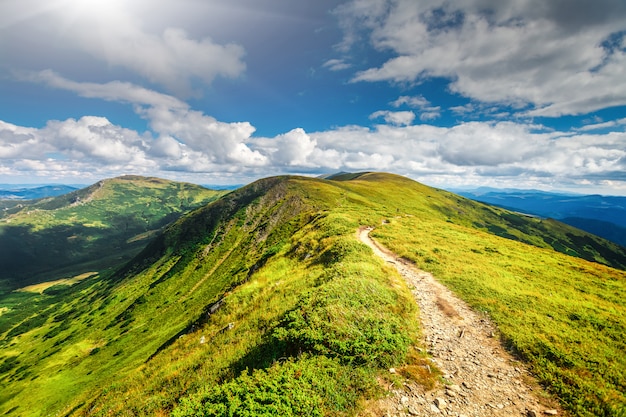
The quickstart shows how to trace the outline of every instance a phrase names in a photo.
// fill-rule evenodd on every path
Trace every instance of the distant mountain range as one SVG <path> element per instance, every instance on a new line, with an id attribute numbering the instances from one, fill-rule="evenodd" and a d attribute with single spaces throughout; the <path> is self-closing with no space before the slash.
<path id="1" fill-rule="evenodd" d="M 453 190 L 458 194 L 471 199 L 511 210 L 546 218 L 552 218 L 607 239 L 622 246 L 626 246 L 626 197 L 594 195 L 581 195 L 549 192 L 534 190 L 521 190 L 511 189 L 501 190 L 490 188 L 479 188 L 474 190 Z"/>
<path id="2" fill-rule="evenodd" d="M 4 199 L 9 200 L 29 200 L 42 198 L 59 196 L 77 190 L 77 187 L 65 185 L 52 185 L 30 186 L 19 186 L 3 184 L 0 184 L 0 200 Z"/>

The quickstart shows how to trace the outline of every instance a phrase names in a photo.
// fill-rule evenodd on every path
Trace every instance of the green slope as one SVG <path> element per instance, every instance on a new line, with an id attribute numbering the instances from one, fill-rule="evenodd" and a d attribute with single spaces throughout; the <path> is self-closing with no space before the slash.
<path id="1" fill-rule="evenodd" d="M 389 174 L 367 173 L 328 180 L 293 177 L 269 178 L 239 189 L 171 224 L 125 267 L 111 276 L 88 278 L 73 286 L 41 294 L 41 307 L 28 318 L 3 333 L 0 343 L 0 411 L 15 415 L 229 415 L 228 410 L 252 410 L 252 415 L 351 415 L 364 405 L 362 399 L 378 395 L 376 377 L 383 377 L 390 365 L 402 370 L 423 360 L 413 347 L 418 339 L 416 307 L 403 280 L 354 237 L 360 225 L 377 226 L 374 236 L 398 253 L 430 271 L 478 309 L 488 312 L 499 326 L 503 341 L 524 359 L 573 414 L 618 416 L 624 411 L 626 296 L 624 271 L 600 263 L 624 268 L 624 249 L 558 223 L 541 221 L 490 207 Z"/>
<path id="2" fill-rule="evenodd" d="M 177 218 L 183 213 L 215 199 L 224 194 L 195 185 L 139 176 L 125 176 L 99 182 L 89 187 L 57 197 L 21 203 L 21 207 L 6 211 L 0 221 L 0 290 L 10 290 L 38 282 L 49 281 L 89 271 L 98 271 L 104 268 L 119 266 L 137 253 L 158 229 Z"/>

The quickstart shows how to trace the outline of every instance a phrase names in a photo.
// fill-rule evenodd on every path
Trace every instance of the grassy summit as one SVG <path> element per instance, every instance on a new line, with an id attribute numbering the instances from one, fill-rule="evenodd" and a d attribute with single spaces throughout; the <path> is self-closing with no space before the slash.
<path id="1" fill-rule="evenodd" d="M 624 249 L 559 223 L 531 218 L 488 206 L 390 174 L 368 173 L 326 180 L 297 177 L 282 177 L 263 179 L 196 210 L 166 227 L 144 250 L 117 272 L 84 279 L 68 287 L 44 290 L 39 299 L 45 306 L 0 333 L 0 411 L 15 415 L 295 415 L 350 415 L 367 406 L 364 400 L 379 393 L 377 377 L 385 377 L 387 368 L 418 363 L 419 323 L 415 304 L 405 282 L 354 236 L 359 225 L 377 226 L 373 235 L 391 249 L 435 274 L 475 307 L 490 314 L 500 328 L 502 340 L 528 362 L 540 378 L 573 414 L 618 416 L 624 411 L 626 305 Z"/>

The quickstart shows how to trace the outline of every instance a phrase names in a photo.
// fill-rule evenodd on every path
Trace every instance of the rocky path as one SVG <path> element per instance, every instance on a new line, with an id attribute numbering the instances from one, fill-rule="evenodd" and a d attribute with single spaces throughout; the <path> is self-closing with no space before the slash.
<path id="1" fill-rule="evenodd" d="M 412 384 L 392 388 L 392 395 L 376 404 L 376 416 L 453 416 L 457 417 L 498 416 L 529 416 L 558 415 L 563 413 L 553 407 L 544 405 L 547 401 L 536 384 L 520 363 L 505 351 L 494 337 L 495 327 L 486 317 L 476 313 L 429 274 L 398 258 L 372 240 L 369 235 L 371 228 L 361 228 L 358 232 L 359 239 L 371 247 L 375 254 L 394 265 L 410 286 L 420 309 L 423 343 L 436 367 L 442 372 L 446 382 L 428 393 L 418 385 Z"/>

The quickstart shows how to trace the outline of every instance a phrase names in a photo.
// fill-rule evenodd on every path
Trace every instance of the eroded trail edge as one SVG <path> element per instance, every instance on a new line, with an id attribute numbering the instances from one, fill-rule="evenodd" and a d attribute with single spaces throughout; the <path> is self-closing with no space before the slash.
<path id="1" fill-rule="evenodd" d="M 419 306 L 424 347 L 428 350 L 433 362 L 442 373 L 446 383 L 428 392 L 414 383 L 392 388 L 393 395 L 377 404 L 377 415 L 398 416 L 419 416 L 442 415 L 465 417 L 498 415 L 503 416 L 532 416 L 561 414 L 561 412 L 541 404 L 546 401 L 539 387 L 522 365 L 503 349 L 494 334 L 496 329 L 486 316 L 478 314 L 443 285 L 436 281 L 430 273 L 420 270 L 410 263 L 401 259 L 375 242 L 369 235 L 372 228 L 361 227 L 357 233 L 360 240 L 372 248 L 375 254 L 394 266 L 407 281 Z"/>

